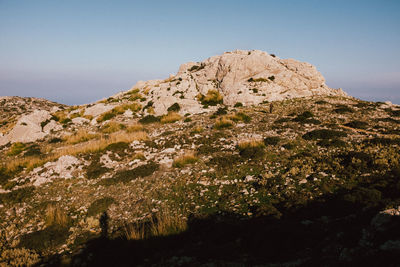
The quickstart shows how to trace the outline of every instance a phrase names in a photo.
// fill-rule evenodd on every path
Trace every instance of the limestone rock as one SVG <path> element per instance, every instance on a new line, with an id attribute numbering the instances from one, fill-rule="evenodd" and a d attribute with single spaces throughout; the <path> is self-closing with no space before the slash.
<path id="1" fill-rule="evenodd" d="M 206 111 L 196 97 L 200 94 L 206 95 L 209 90 L 217 90 L 223 97 L 223 104 L 232 105 L 240 101 L 243 105 L 256 105 L 265 101 L 272 101 L 284 99 L 317 95 L 325 95 L 348 96 L 342 90 L 333 89 L 326 86 L 324 78 L 313 65 L 291 59 L 281 59 L 259 50 L 248 51 L 238 50 L 231 52 L 227 52 L 222 55 L 211 57 L 202 62 L 190 62 L 181 65 L 177 74 L 165 80 L 140 81 L 131 89 L 138 89 L 143 92 L 147 92 L 147 103 L 152 102 L 155 114 L 160 115 L 167 113 L 167 109 L 176 102 L 181 106 L 180 114 L 190 113 L 194 114 Z M 118 94 L 114 98 L 122 95 Z"/>
<path id="2" fill-rule="evenodd" d="M 12 143 L 19 142 L 33 142 L 40 139 L 44 138 L 47 134 L 43 131 L 41 123 L 49 119 L 50 117 L 50 112 L 43 110 L 37 110 L 27 115 L 23 115 L 17 122 L 13 129 L 9 133 L 4 136 L 0 137 L 0 145 L 4 145 L 10 142 Z"/>

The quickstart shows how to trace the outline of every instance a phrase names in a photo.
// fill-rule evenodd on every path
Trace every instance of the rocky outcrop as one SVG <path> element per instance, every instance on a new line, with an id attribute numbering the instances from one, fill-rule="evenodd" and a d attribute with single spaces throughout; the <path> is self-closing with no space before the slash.
<path id="1" fill-rule="evenodd" d="M 13 129 L 9 133 L 5 135 L 0 137 L 0 146 L 6 144 L 10 142 L 12 143 L 19 142 L 33 142 L 40 139 L 45 138 L 46 134 L 43 130 L 42 123 L 50 118 L 50 112 L 43 110 L 37 110 L 29 114 L 22 116 L 17 122 Z"/>
<path id="2" fill-rule="evenodd" d="M 222 55 L 212 57 L 197 63 L 191 62 L 181 65 L 177 74 L 165 80 L 153 80 L 145 82 L 139 81 L 132 89 L 137 89 L 148 94 L 147 102 L 152 102 L 156 115 L 165 114 L 172 104 L 177 103 L 182 107 L 180 114 L 191 113 L 199 113 L 204 111 L 203 107 L 198 98 L 199 94 L 206 95 L 209 90 L 216 90 L 222 95 L 224 104 L 233 105 L 238 102 L 244 105 L 256 105 L 265 101 L 272 101 L 284 99 L 317 95 L 324 95 L 347 96 L 341 89 L 333 89 L 328 87 L 323 76 L 311 64 L 297 61 L 293 59 L 281 59 L 265 52 L 256 50 L 250 51 L 237 50 L 233 52 L 227 52 Z"/>

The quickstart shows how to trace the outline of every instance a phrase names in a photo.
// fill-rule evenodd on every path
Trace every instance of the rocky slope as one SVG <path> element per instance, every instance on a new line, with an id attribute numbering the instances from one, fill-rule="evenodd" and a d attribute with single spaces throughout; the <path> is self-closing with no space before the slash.
<path id="1" fill-rule="evenodd" d="M 323 78 L 311 65 L 278 58 L 259 51 L 237 51 L 208 59 L 201 63 L 190 63 L 182 65 L 177 75 L 167 80 L 139 83 L 130 90 L 89 105 L 69 107 L 35 99 L 7 98 L 2 107 L 16 122 L 10 127 L 4 125 L 0 155 L 0 265 L 28 265 L 40 262 L 46 265 L 107 266 L 200 266 L 221 265 L 250 266 L 259 265 L 284 266 L 379 265 L 394 266 L 398 264 L 400 212 L 400 107 L 389 103 L 366 102 L 349 97 L 342 92 L 325 86 Z M 28 103 L 25 112 L 21 103 Z"/>

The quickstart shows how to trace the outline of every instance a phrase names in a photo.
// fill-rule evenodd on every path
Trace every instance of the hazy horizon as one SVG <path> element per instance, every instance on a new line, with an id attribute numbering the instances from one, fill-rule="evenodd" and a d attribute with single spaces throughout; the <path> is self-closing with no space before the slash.
<path id="1" fill-rule="evenodd" d="M 281 58 L 292 58 L 314 64 L 325 78 L 327 85 L 333 88 L 342 88 L 350 95 L 364 100 L 387 101 L 400 104 L 400 50 L 400 2 L 396 1 L 330 1 L 220 1 L 216 3 L 212 1 L 193 2 L 189 1 L 154 1 L 143 3 L 132 1 L 71 1 L 65 2 L 43 1 L 16 1 L 0 0 L 0 96 L 11 95 L 41 97 L 69 105 L 89 103 L 130 88 L 139 80 L 163 79 L 177 72 L 180 64 L 190 61 L 201 61 L 211 56 L 238 49 L 252 50 L 256 49 L 275 54 Z"/>

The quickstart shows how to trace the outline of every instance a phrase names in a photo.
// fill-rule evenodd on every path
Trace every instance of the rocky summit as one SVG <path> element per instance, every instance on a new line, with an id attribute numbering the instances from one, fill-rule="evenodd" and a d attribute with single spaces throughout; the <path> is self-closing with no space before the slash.
<path id="1" fill-rule="evenodd" d="M 399 266 L 400 244 L 400 107 L 389 102 L 368 102 L 349 96 L 340 89 L 329 88 L 321 74 L 312 65 L 254 50 L 229 52 L 199 62 L 182 64 L 177 74 L 166 79 L 139 82 L 130 89 L 94 103 L 78 106 L 68 106 L 37 98 L 1 97 L 0 102 L 0 266 L 303 266 Z"/>

